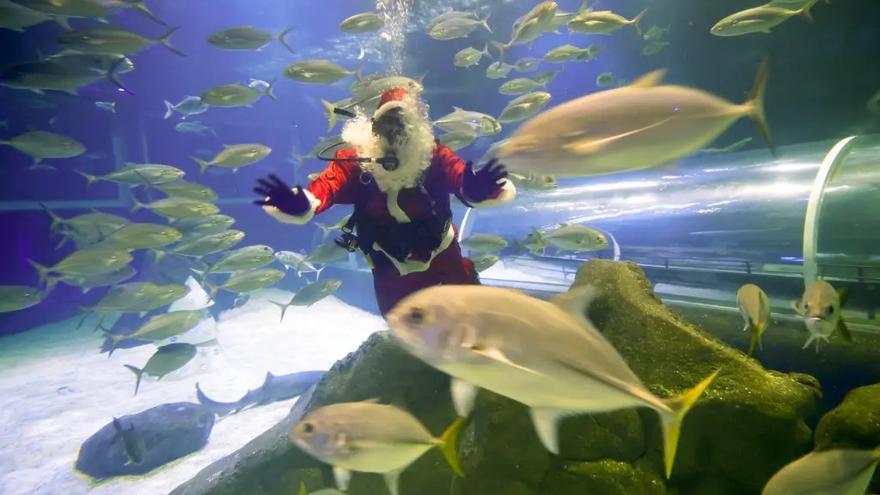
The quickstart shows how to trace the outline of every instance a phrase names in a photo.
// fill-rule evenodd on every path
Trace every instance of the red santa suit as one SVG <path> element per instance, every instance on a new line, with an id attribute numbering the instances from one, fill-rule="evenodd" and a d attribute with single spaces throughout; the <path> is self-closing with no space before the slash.
<path id="1" fill-rule="evenodd" d="M 414 184 L 394 187 L 372 175 L 382 171 L 374 169 L 372 174 L 359 162 L 345 159 L 359 156 L 356 148 L 347 148 L 336 151 L 335 159 L 304 191 L 312 207 L 302 215 L 288 215 L 271 206 L 263 206 L 268 213 L 283 223 L 303 224 L 335 204 L 354 205 L 358 241 L 372 268 L 376 296 L 380 311 L 384 315 L 402 298 L 420 289 L 439 284 L 466 284 L 479 283 L 473 263 L 462 255 L 456 238 L 457 230 L 451 221 L 450 194 L 475 207 L 485 207 L 513 200 L 516 191 L 512 183 L 504 178 L 494 197 L 478 202 L 466 198 L 461 189 L 467 166 L 451 149 L 432 141 L 425 164 L 416 164 L 420 172 Z M 375 113 L 374 119 L 391 108 L 414 105 L 413 99 L 399 89 L 383 94 L 380 107 Z M 414 164 L 402 164 L 401 168 L 410 167 Z"/>

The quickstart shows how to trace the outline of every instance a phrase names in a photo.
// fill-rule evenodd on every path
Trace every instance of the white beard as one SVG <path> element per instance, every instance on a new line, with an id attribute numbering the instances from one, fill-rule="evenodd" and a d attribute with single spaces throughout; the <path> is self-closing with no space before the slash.
<path id="1" fill-rule="evenodd" d="M 395 155 L 399 161 L 399 167 L 393 171 L 387 171 L 380 164 L 372 162 L 360 163 L 361 171 L 371 174 L 380 190 L 385 192 L 415 187 L 426 169 L 430 166 L 435 146 L 433 131 L 427 117 L 422 117 L 421 112 L 403 111 L 406 128 L 406 134 L 395 143 L 390 143 L 383 137 L 375 135 L 372 131 L 372 121 L 364 115 L 360 114 L 355 118 L 348 121 L 343 128 L 342 139 L 348 144 L 354 147 L 359 157 L 376 158 Z"/>

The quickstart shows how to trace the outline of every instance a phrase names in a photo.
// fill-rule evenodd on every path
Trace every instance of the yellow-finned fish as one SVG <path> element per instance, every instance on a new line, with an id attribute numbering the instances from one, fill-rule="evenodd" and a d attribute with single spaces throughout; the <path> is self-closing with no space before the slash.
<path id="1" fill-rule="evenodd" d="M 808 0 L 810 1 L 798 9 L 790 9 L 769 4 L 737 12 L 721 20 L 710 29 L 710 33 L 716 36 L 727 37 L 737 36 L 754 33 L 770 33 L 770 29 L 779 25 L 793 16 L 800 15 L 812 21 L 810 10 L 819 0 Z"/>
<path id="2" fill-rule="evenodd" d="M 835 495 L 861 495 L 865 493 L 880 460 L 880 448 L 872 450 L 829 450 L 810 453 L 785 466 L 770 479 L 762 491 L 762 495 L 822 494 Z"/>
<path id="3" fill-rule="evenodd" d="M 421 290 L 405 298 L 392 309 L 386 317 L 393 336 L 411 353 L 428 364 L 452 376 L 453 401 L 460 416 L 467 416 L 473 408 L 478 386 L 505 396 L 528 406 L 539 437 L 547 449 L 559 453 L 557 425 L 560 419 L 571 414 L 604 412 L 635 407 L 649 407 L 659 413 L 664 441 L 664 457 L 667 478 L 671 474 L 682 423 L 685 415 L 719 372 L 714 372 L 692 389 L 677 397 L 661 398 L 649 391 L 608 341 L 584 316 L 595 291 L 590 286 L 573 289 L 550 302 L 531 297 L 520 291 L 479 285 L 440 285 Z"/>
<path id="4" fill-rule="evenodd" d="M 498 152 L 498 158 L 512 171 L 525 174 L 548 174 L 560 177 L 593 176 L 655 167 L 688 155 L 704 147 L 741 117 L 749 116 L 757 122 L 765 138 L 770 142 L 770 135 L 764 114 L 763 97 L 768 72 L 766 60 L 759 70 L 749 99 L 744 104 L 734 104 L 706 92 L 689 87 L 661 84 L 663 71 L 655 71 L 627 86 L 591 94 L 567 102 L 543 112 L 521 125 Z"/>
<path id="5" fill-rule="evenodd" d="M 438 446 L 454 472 L 461 477 L 462 473 L 457 452 L 457 438 L 465 423 L 464 418 L 459 418 L 438 438 L 434 437 L 418 420 L 408 413 L 393 406 L 366 401 L 335 404 L 318 408 L 310 413 L 292 429 L 289 435 L 290 440 L 306 452 L 322 461 L 332 465 L 338 487 L 346 491 L 352 471 L 379 473 L 383 475 L 391 495 L 398 495 L 398 480 L 401 472 L 430 449 Z"/>
<path id="6" fill-rule="evenodd" d="M 752 284 L 745 284 L 738 289 L 736 296 L 739 309 L 745 322 L 744 331 L 749 331 L 751 336 L 748 353 L 751 357 L 756 346 L 762 350 L 762 343 L 761 339 L 762 335 L 770 323 L 770 311 L 769 300 L 765 292 L 759 286 Z"/>

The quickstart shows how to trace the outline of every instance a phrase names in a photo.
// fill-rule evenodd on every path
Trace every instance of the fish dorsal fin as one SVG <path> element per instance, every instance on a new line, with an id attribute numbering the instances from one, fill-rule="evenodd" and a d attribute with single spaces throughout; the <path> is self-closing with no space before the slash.
<path id="1" fill-rule="evenodd" d="M 271 382 L 275 377 L 271 372 L 267 371 L 264 382 L 264 384 L 267 384 Z"/>
<path id="2" fill-rule="evenodd" d="M 363 403 L 376 404 L 380 404 L 380 400 L 378 397 L 375 397 L 368 399 L 360 401 Z"/>
<path id="3" fill-rule="evenodd" d="M 582 320 L 586 320 L 586 312 L 592 301 L 596 298 L 597 294 L 596 289 L 590 286 L 583 286 L 570 289 L 566 292 L 558 295 L 548 301 L 563 310 Z"/>
<path id="4" fill-rule="evenodd" d="M 666 73 L 665 69 L 660 69 L 648 73 L 637 79 L 628 85 L 631 87 L 639 87 L 644 88 L 649 87 L 658 86 L 661 82 Z"/>
<path id="5" fill-rule="evenodd" d="M 464 111 L 461 107 L 455 106 L 453 106 L 454 111 L 459 111 L 464 112 Z"/>

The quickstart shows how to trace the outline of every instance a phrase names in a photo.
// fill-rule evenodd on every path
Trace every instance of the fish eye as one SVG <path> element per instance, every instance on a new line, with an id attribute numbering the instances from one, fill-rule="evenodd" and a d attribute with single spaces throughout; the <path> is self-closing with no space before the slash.
<path id="1" fill-rule="evenodd" d="M 832 305 L 828 305 L 827 308 L 827 313 L 829 314 L 833 314 L 834 310 L 834 307 Z"/>
<path id="2" fill-rule="evenodd" d="M 407 316 L 408 321 L 412 324 L 417 325 L 424 323 L 426 316 L 424 309 L 416 307 L 412 308 Z"/>
<path id="3" fill-rule="evenodd" d="M 302 431 L 307 434 L 312 434 L 315 430 L 315 426 L 311 423 L 304 423 L 303 426 Z"/>
<path id="4" fill-rule="evenodd" d="M 807 310 L 809 309 L 809 303 L 804 303 L 803 306 L 804 309 Z"/>

